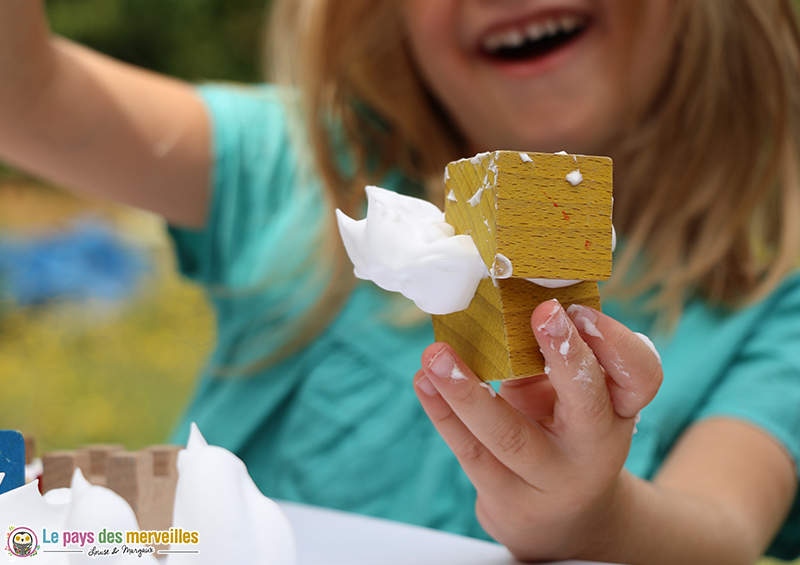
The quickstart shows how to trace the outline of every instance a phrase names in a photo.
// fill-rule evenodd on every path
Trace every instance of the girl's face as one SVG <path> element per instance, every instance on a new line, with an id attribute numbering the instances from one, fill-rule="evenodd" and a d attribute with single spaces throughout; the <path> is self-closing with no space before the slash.
<path id="1" fill-rule="evenodd" d="M 662 78 L 672 0 L 403 0 L 404 15 L 415 60 L 431 91 L 449 113 L 476 152 L 499 149 L 592 154 L 606 154 L 626 123 L 646 106 Z"/>

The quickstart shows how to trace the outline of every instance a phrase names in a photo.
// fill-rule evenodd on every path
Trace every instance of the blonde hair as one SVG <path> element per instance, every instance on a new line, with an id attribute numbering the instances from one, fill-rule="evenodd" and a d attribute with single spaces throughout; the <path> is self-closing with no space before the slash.
<path id="1" fill-rule="evenodd" d="M 686 300 L 699 294 L 713 303 L 734 307 L 765 297 L 795 265 L 800 251 L 800 83 L 800 34 L 791 0 L 683 0 L 675 4 L 673 58 L 660 91 L 640 121 L 624 136 L 615 165 L 615 223 L 628 238 L 628 248 L 614 267 L 624 277 L 644 249 L 647 259 L 646 269 L 628 288 L 616 281 L 616 288 L 630 291 L 658 290 L 651 304 L 675 320 Z"/>
<path id="2" fill-rule="evenodd" d="M 626 247 L 608 290 L 628 293 L 655 290 L 652 306 L 676 321 L 686 300 L 699 294 L 712 302 L 735 306 L 763 297 L 794 267 L 800 248 L 800 86 L 798 82 L 800 37 L 791 0 L 677 0 L 674 9 L 671 56 L 661 84 L 648 108 L 635 117 L 615 149 L 615 224 L 626 239 Z M 369 0 L 276 0 L 270 26 L 272 76 L 291 91 L 300 117 L 301 141 L 333 204 L 352 213 L 362 201 L 364 183 L 373 182 L 393 166 L 426 187 L 429 200 L 443 203 L 442 171 L 447 162 L 465 156 L 466 146 L 458 130 L 429 91 L 413 62 L 398 2 Z M 628 274 L 644 260 L 645 268 L 635 280 Z M 345 265 L 347 260 L 340 249 L 332 260 Z"/>
<path id="3" fill-rule="evenodd" d="M 426 88 L 411 58 L 399 9 L 399 2 L 360 0 L 276 0 L 270 23 L 270 76 L 299 95 L 297 108 L 302 119 L 306 145 L 313 156 L 313 164 L 337 206 L 349 212 L 363 200 L 363 183 L 380 178 L 389 169 L 399 167 L 412 181 L 423 182 L 434 176 L 440 180 L 446 163 L 461 156 L 464 148 L 456 130 Z M 348 174 L 343 171 L 339 153 L 344 148 L 355 166 Z M 442 187 L 435 183 L 425 183 L 434 185 L 429 197 L 438 198 Z M 334 147 L 337 141 L 343 142 L 344 147 Z"/>

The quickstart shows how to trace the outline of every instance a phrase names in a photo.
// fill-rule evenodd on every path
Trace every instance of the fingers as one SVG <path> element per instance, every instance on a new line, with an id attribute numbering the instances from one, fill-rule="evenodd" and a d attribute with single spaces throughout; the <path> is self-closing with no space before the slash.
<path id="1" fill-rule="evenodd" d="M 415 389 L 421 404 L 439 433 L 453 452 L 470 480 L 479 492 L 486 495 L 498 496 L 506 493 L 504 485 L 515 492 L 523 484 L 519 477 L 499 461 L 490 450 L 483 445 L 459 418 L 438 391 L 424 371 L 419 370 L 414 379 Z"/>
<path id="2" fill-rule="evenodd" d="M 613 420 L 614 414 L 603 372 L 597 360 L 558 301 L 550 300 L 539 305 L 534 311 L 531 319 L 533 329 L 547 364 L 546 370 L 558 398 L 554 406 L 554 417 L 556 425 L 562 424 L 568 428 L 592 436 L 605 433 Z"/>
<path id="3" fill-rule="evenodd" d="M 614 409 L 619 416 L 627 418 L 633 417 L 653 399 L 661 384 L 663 376 L 660 359 L 651 341 L 641 334 L 636 334 L 615 320 L 589 307 L 578 305 L 573 305 L 568 308 L 568 313 L 583 338 L 591 348 L 600 364 L 610 377 L 608 388 Z"/>
<path id="4" fill-rule="evenodd" d="M 455 354 L 448 344 L 437 343 L 426 349 L 422 359 L 423 369 L 414 380 L 421 403 L 439 432 L 451 448 L 476 486 L 484 492 L 493 490 L 501 473 L 509 479 L 545 486 L 554 478 L 544 462 L 552 461 L 564 439 L 572 448 L 606 445 L 613 429 L 633 424 L 632 419 L 654 397 L 662 379 L 659 359 L 645 341 L 616 321 L 583 305 L 571 307 L 568 315 L 556 300 L 538 305 L 531 318 L 533 329 L 546 361 L 547 378 L 537 377 L 504 384 L 499 397 L 494 396 Z"/>
<path id="5" fill-rule="evenodd" d="M 501 397 L 492 395 L 447 344 L 437 343 L 428 347 L 422 356 L 423 376 L 419 375 L 415 380 L 420 401 L 439 432 L 454 452 L 477 487 L 479 481 L 485 488 L 492 488 L 486 482 L 497 482 L 498 467 L 506 467 L 505 472 L 525 477 L 547 457 L 551 448 L 541 428 L 527 419 Z"/>
<path id="6" fill-rule="evenodd" d="M 501 384 L 500 395 L 513 407 L 531 420 L 546 426 L 552 425 L 552 419 L 556 397 L 555 389 L 545 374 L 530 377 L 506 381 Z"/>

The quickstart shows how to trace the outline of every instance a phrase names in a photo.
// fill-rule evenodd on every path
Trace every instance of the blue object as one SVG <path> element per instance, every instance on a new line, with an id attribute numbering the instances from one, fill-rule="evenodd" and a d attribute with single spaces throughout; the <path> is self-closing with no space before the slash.
<path id="1" fill-rule="evenodd" d="M 0 277 L 3 291 L 12 296 L 16 303 L 23 305 L 41 304 L 51 300 L 61 298 L 77 300 L 96 298 L 116 300 L 132 294 L 141 276 L 146 270 L 146 263 L 137 252 L 123 245 L 118 239 L 111 228 L 98 221 L 85 219 L 76 223 L 71 230 L 44 237 L 27 239 L 8 239 L 0 242 Z"/>
<path id="2" fill-rule="evenodd" d="M 25 485 L 25 445 L 23 436 L 19 431 L 11 430 L 0 430 L 0 472 L 5 474 L 0 483 L 0 494 L 4 493 Z"/>

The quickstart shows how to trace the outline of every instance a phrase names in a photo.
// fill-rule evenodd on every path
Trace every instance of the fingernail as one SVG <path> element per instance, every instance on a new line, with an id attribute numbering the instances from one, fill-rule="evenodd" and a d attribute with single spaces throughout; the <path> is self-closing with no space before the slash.
<path id="1" fill-rule="evenodd" d="M 589 307 L 579 304 L 572 304 L 566 310 L 569 315 L 573 318 L 577 316 L 582 317 L 588 319 L 591 323 L 596 323 L 597 319 L 597 312 L 593 309 Z"/>
<path id="2" fill-rule="evenodd" d="M 423 376 L 417 383 L 417 387 L 426 395 L 430 397 L 438 395 L 438 391 L 426 376 Z"/>
<path id="3" fill-rule="evenodd" d="M 442 377 L 447 377 L 452 375 L 455 367 L 455 363 L 453 357 L 446 349 L 443 349 L 435 355 L 429 364 L 428 367 L 431 372 L 437 376 Z"/>
<path id="4" fill-rule="evenodd" d="M 596 324 L 598 320 L 598 312 L 592 308 L 577 304 L 573 304 L 567 309 L 567 313 L 572 319 L 575 325 L 586 334 L 592 336 L 604 339 L 602 333 L 597 329 Z"/>
<path id="5" fill-rule="evenodd" d="M 543 323 L 536 328 L 541 331 L 553 338 L 566 336 L 568 332 L 568 322 L 563 308 L 557 300 L 554 299 L 550 301 L 553 305 L 553 309 L 551 313 Z"/>

